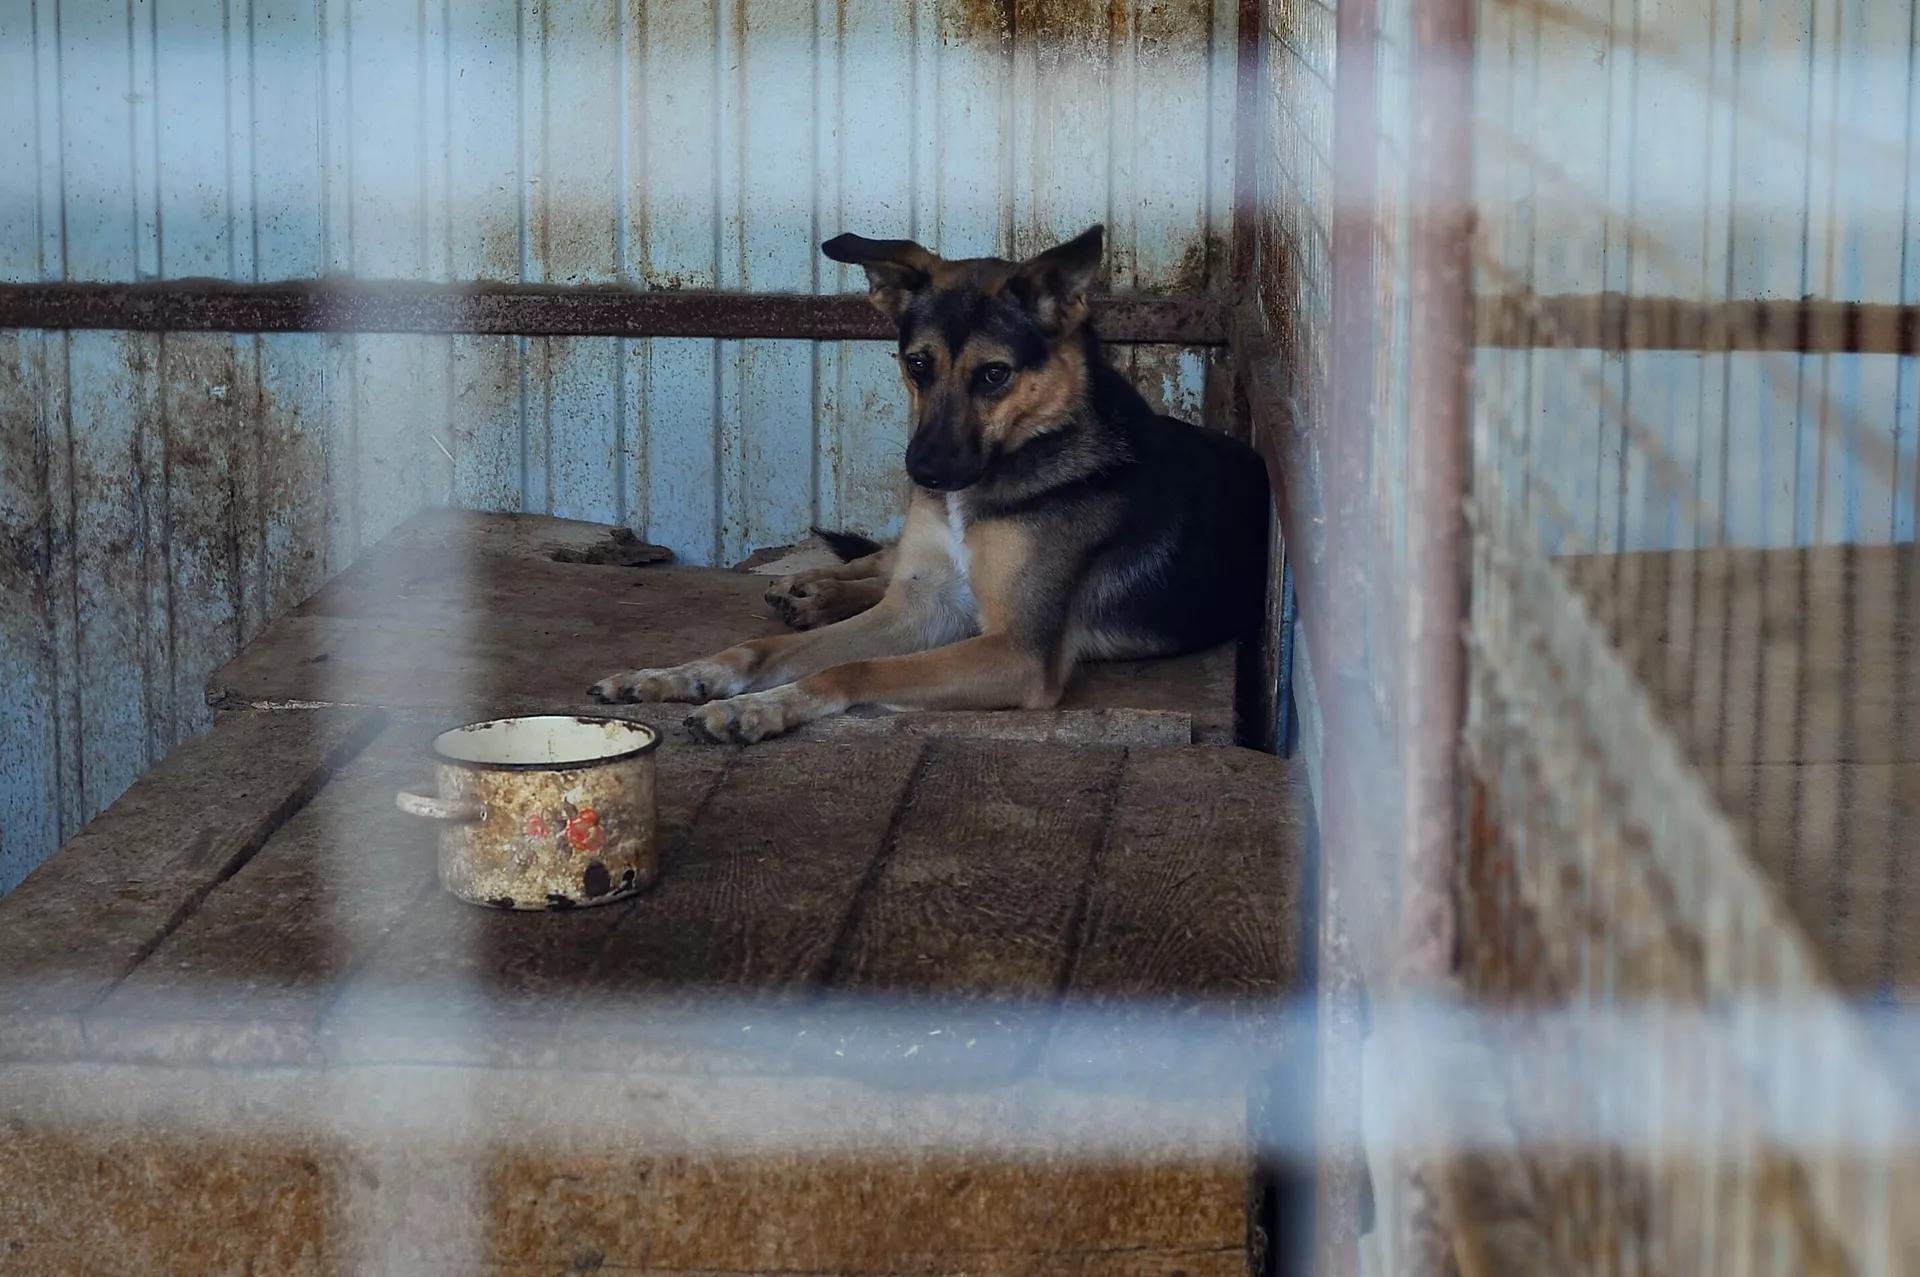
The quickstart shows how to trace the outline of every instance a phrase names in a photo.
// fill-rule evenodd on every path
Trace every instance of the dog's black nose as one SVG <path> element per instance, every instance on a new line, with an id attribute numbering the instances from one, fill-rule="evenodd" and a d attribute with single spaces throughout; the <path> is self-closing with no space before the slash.
<path id="1" fill-rule="evenodd" d="M 969 449 L 959 448 L 951 440 L 929 433 L 922 433 L 910 441 L 905 460 L 905 467 L 909 476 L 918 486 L 935 491 L 946 492 L 961 490 L 978 481 L 983 469 L 981 459 Z"/>

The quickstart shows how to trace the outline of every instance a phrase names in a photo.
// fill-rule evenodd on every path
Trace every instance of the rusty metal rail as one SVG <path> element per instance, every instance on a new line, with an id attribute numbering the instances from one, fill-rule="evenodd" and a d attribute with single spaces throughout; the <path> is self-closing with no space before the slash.
<path id="1" fill-rule="evenodd" d="M 1482 296 L 1475 303 L 1476 342 L 1481 346 L 1514 349 L 1557 347 L 1614 351 L 1641 350 L 1717 353 L 1740 351 L 1920 355 L 1920 306 L 1791 299 L 1742 300 L 1715 302 L 1607 293 L 1590 295 Z"/>
<path id="2" fill-rule="evenodd" d="M 18 329 L 270 333 L 329 332 L 744 339 L 887 340 L 893 329 L 862 294 L 822 295 L 638 290 L 609 286 L 545 286 L 490 283 L 446 284 L 403 282 L 320 281 L 250 284 L 186 279 L 139 283 L 45 283 L 0 285 L 0 328 Z M 1210 297 L 1113 295 L 1093 299 L 1102 339 L 1120 344 L 1225 345 L 1228 326 L 1226 305 Z"/>

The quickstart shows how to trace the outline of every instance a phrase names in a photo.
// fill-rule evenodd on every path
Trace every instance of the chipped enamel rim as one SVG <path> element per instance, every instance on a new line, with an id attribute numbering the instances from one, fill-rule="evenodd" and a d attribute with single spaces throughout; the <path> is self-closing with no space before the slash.
<path id="1" fill-rule="evenodd" d="M 622 719 L 571 715 L 541 715 L 485 720 L 444 731 L 431 738 L 430 749 L 439 762 L 472 770 L 517 772 L 585 769 L 635 759 L 655 750 L 660 743 L 659 733 L 644 724 Z"/>

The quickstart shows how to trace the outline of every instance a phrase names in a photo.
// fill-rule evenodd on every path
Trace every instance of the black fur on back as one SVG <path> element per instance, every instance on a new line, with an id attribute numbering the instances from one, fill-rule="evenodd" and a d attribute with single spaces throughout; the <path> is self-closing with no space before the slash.
<path id="1" fill-rule="evenodd" d="M 812 534 L 822 540 L 841 562 L 849 562 L 875 554 L 883 548 L 881 544 L 858 534 L 841 531 L 832 531 L 815 527 Z"/>
<path id="2" fill-rule="evenodd" d="M 1088 630 L 1140 638 L 1144 647 L 1167 655 L 1258 636 L 1263 622 L 1270 532 L 1270 490 L 1264 460 L 1249 446 L 1223 434 L 1157 413 L 1132 384 L 1106 361 L 1091 327 L 1082 330 L 1088 367 L 1087 412 L 1073 428 L 1039 438 L 995 461 L 987 481 L 969 494 L 969 509 L 979 517 L 1009 518 L 1028 526 L 1041 558 L 1060 558 L 1057 570 L 1034 573 L 1032 591 L 1017 610 L 1042 632 L 1059 632 L 1070 613 Z"/>

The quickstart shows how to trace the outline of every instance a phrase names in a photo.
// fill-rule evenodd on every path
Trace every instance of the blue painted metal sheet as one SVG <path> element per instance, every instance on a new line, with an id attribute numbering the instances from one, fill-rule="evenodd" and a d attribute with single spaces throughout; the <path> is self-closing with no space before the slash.
<path id="1" fill-rule="evenodd" d="M 22 124 L 0 136 L 0 279 L 127 280 L 179 276 L 615 282 L 654 288 L 859 289 L 860 275 L 819 257 L 816 243 L 841 230 L 913 235 L 950 254 L 1030 251 L 1099 219 L 1110 225 L 1115 286 L 1174 291 L 1218 279 L 1232 192 L 1233 0 L 1020 5 L 1007 5 L 749 0 L 472 0 L 414 7 L 371 0 L 0 0 L 0 117 Z M 202 680 L 244 640 L 411 513 L 434 503 L 621 522 L 694 563 L 727 563 L 821 522 L 884 535 L 899 525 L 903 404 L 889 352 L 875 344 L 327 335 L 254 337 L 1 333 L 0 340 L 0 886 L 4 891 L 175 742 L 205 723 Z M 1198 351 L 1154 348 L 1122 354 L 1151 397 L 1197 417 L 1205 368 Z"/>
<path id="2" fill-rule="evenodd" d="M 1915 15 L 1912 6 L 1783 0 L 1625 10 L 1607 0 L 1575 0 L 1546 8 L 1483 0 L 1478 79 L 1482 291 L 1675 297 L 1704 302 L 1755 298 L 1914 303 L 1920 278 L 1920 160 L 1916 160 Z M 1482 403 L 1532 485 L 1546 544 L 1563 552 L 1682 548 L 1714 542 L 1759 547 L 1913 539 L 1916 480 L 1917 361 L 1884 355 L 1635 353 L 1543 351 L 1478 353 L 1475 381 Z"/>

